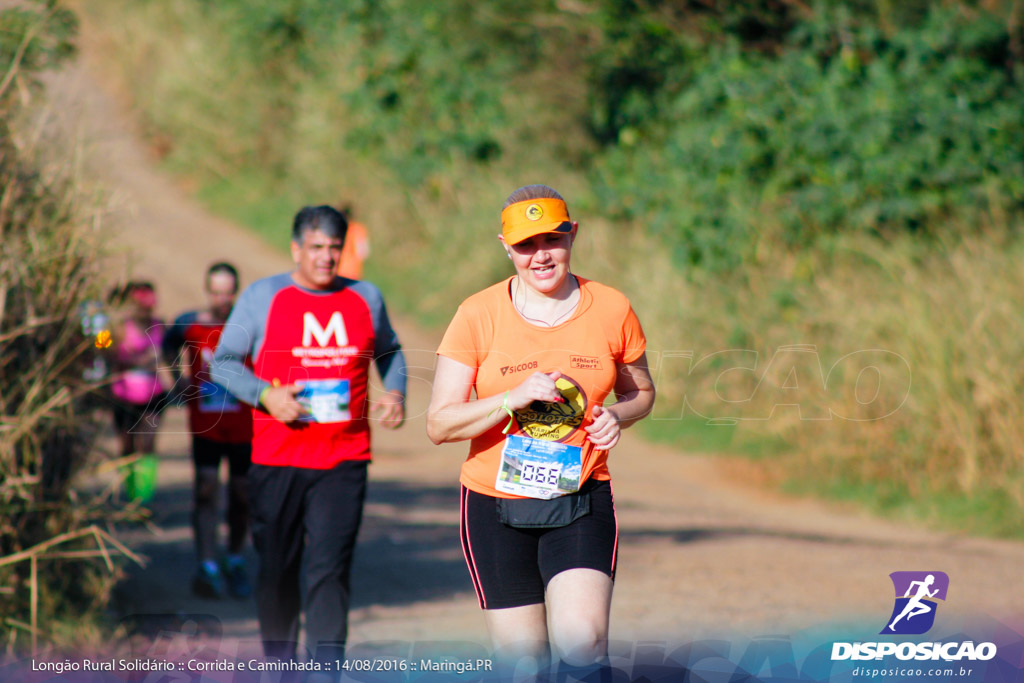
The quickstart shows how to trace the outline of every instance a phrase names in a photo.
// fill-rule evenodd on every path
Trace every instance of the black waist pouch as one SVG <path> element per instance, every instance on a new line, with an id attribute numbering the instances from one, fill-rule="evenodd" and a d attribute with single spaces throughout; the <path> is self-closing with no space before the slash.
<path id="1" fill-rule="evenodd" d="M 547 500 L 529 498 L 517 499 L 496 498 L 497 519 L 502 523 L 515 528 L 534 528 L 538 529 L 563 527 L 591 513 L 591 500 L 589 492 L 581 491 Z"/>

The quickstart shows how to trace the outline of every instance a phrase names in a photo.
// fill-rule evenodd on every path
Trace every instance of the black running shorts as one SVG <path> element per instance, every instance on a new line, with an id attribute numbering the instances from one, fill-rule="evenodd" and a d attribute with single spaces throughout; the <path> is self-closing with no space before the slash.
<path id="1" fill-rule="evenodd" d="M 197 469 L 211 468 L 218 469 L 223 456 L 228 457 L 230 477 L 245 477 L 250 467 L 252 449 L 251 442 L 237 443 L 217 442 L 193 435 L 192 442 L 192 453 L 194 463 Z"/>
<path id="2" fill-rule="evenodd" d="M 590 480 L 580 489 L 591 495 L 591 513 L 582 517 L 563 527 L 543 529 L 524 529 L 511 527 L 499 521 L 495 498 L 461 487 L 460 527 L 463 550 L 481 609 L 499 609 L 544 603 L 546 585 L 557 574 L 568 569 L 585 568 L 601 571 L 614 580 L 617 552 L 618 528 L 610 482 Z"/>

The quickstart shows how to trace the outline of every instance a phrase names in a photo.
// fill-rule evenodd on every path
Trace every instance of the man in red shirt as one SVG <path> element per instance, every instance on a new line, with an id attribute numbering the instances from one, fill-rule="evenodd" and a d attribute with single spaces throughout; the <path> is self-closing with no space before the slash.
<path id="1" fill-rule="evenodd" d="M 257 589 L 257 605 L 265 654 L 283 659 L 295 657 L 300 609 L 300 577 L 306 585 L 304 604 L 307 646 L 318 660 L 330 662 L 343 656 L 349 600 L 349 572 L 364 501 L 368 462 L 371 457 L 367 390 L 371 361 L 376 364 L 386 390 L 374 407 L 382 427 L 397 428 L 404 420 L 405 361 L 396 335 L 391 327 L 380 291 L 371 283 L 336 276 L 347 228 L 344 216 L 329 205 L 303 208 L 294 218 L 291 249 L 296 270 L 257 281 L 243 292 L 231 315 L 214 356 L 213 378 L 239 399 L 254 406 L 253 463 L 249 475 L 254 543 L 261 560 Z"/>

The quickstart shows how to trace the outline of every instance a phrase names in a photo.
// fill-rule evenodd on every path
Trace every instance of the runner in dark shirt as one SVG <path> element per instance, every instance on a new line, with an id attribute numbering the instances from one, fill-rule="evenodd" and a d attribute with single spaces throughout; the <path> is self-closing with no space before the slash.
<path id="1" fill-rule="evenodd" d="M 247 475 L 251 458 L 252 421 L 251 410 L 213 382 L 209 374 L 209 366 L 226 321 L 232 309 L 239 287 L 237 271 L 230 263 L 220 262 L 210 266 L 205 277 L 205 288 L 209 304 L 207 309 L 185 312 L 177 318 L 164 337 L 163 350 L 165 360 L 176 374 L 181 375 L 184 367 L 188 376 L 187 401 L 195 471 L 192 521 L 199 567 L 192 583 L 193 592 L 203 597 L 220 598 L 227 589 L 234 597 L 245 598 L 252 593 L 242 553 L 248 529 Z M 228 552 L 221 567 L 217 560 L 218 493 L 220 461 L 226 457 L 229 465 L 227 492 Z"/>

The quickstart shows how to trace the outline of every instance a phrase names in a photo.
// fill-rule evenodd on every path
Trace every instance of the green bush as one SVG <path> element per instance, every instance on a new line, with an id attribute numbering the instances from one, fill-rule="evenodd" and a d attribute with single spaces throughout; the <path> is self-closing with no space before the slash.
<path id="1" fill-rule="evenodd" d="M 992 15 L 936 10 L 920 26 L 885 37 L 869 26 L 843 28 L 832 21 L 807 25 L 778 58 L 743 51 L 736 42 L 712 49 L 692 83 L 668 104 L 635 145 L 619 144 L 598 165 L 599 190 L 623 218 L 640 222 L 676 251 L 680 265 L 735 266 L 754 257 L 760 232 L 775 228 L 788 243 L 811 246 L 819 235 L 849 230 L 886 234 L 896 231 L 930 232 L 950 220 L 1021 210 L 1024 204 L 1024 93 L 1006 62 L 1007 27 Z"/>

